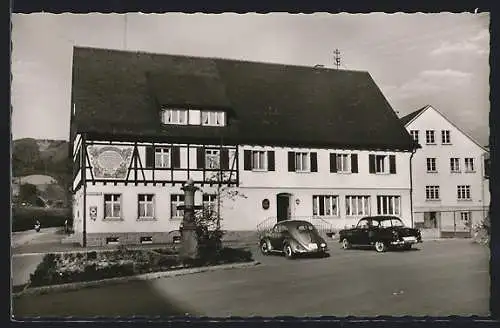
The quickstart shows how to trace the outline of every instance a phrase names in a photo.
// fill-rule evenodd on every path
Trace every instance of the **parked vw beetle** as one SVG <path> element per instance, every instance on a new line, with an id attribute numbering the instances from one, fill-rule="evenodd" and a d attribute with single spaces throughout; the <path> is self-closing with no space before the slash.
<path id="1" fill-rule="evenodd" d="M 344 249 L 348 249 L 354 246 L 367 246 L 374 247 L 377 252 L 384 252 L 389 248 L 397 248 L 410 249 L 414 244 L 421 243 L 422 239 L 420 231 L 417 229 L 405 227 L 404 223 L 397 217 L 393 216 L 370 216 L 360 219 L 356 227 L 339 231 L 339 241 Z"/>
<path id="2" fill-rule="evenodd" d="M 309 222 L 301 220 L 285 220 L 277 223 L 272 229 L 265 233 L 260 239 L 260 247 L 261 251 L 265 256 L 273 252 L 278 252 L 283 253 L 288 258 L 292 258 L 298 255 L 310 255 L 315 254 L 317 255 L 328 256 L 327 250 L 328 251 L 326 242 L 320 235 L 316 228 Z"/>

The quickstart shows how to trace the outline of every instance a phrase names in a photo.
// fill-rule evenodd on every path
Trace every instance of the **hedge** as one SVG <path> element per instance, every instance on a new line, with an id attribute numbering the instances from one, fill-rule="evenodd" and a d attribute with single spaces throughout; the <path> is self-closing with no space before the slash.
<path id="1" fill-rule="evenodd" d="M 14 207 L 12 210 L 12 231 L 16 232 L 34 229 L 34 225 L 36 220 L 40 221 L 41 228 L 56 227 L 63 227 L 65 220 L 68 220 L 69 225 L 72 226 L 72 213 L 71 209 L 30 207 Z"/>

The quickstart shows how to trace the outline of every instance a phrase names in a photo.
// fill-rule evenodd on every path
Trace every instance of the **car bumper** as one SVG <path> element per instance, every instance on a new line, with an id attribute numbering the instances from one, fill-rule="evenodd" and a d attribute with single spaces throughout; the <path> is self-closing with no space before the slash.
<path id="1" fill-rule="evenodd" d="M 328 251 L 328 248 L 326 247 L 319 247 L 316 249 L 302 249 L 304 248 L 299 249 L 295 249 L 294 252 L 298 254 L 310 254 L 319 253 L 323 253 Z"/>
<path id="2" fill-rule="evenodd" d="M 420 240 L 416 239 L 417 240 L 403 240 L 393 241 L 389 244 L 396 246 L 409 245 L 420 243 L 422 243 L 422 242 L 421 238 Z"/>

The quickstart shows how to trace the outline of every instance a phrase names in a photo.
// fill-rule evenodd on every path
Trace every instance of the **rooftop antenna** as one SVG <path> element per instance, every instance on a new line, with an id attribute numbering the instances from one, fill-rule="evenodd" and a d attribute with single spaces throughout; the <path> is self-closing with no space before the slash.
<path id="1" fill-rule="evenodd" d="M 341 63 L 340 51 L 337 49 L 335 49 L 334 53 L 334 57 L 335 63 L 334 63 L 337 69 L 339 69 L 339 67 Z"/>

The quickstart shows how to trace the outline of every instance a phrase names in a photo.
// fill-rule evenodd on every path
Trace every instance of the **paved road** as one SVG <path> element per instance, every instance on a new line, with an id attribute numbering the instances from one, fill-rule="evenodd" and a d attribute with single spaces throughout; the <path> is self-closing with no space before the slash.
<path id="1" fill-rule="evenodd" d="M 276 316 L 281 315 L 304 316 L 335 315 L 339 316 L 414 315 L 446 316 L 451 315 L 489 315 L 489 252 L 486 247 L 474 244 L 469 240 L 449 240 L 424 243 L 419 250 L 378 254 L 370 250 L 341 250 L 334 243 L 331 258 L 287 260 L 278 256 L 265 257 L 257 255 L 262 265 L 246 269 L 220 271 L 111 286 L 71 292 L 25 297 L 14 301 L 14 311 L 16 316 L 27 315 L 120 315 L 124 316 L 173 314 L 187 312 L 194 315 L 221 316 Z"/>

